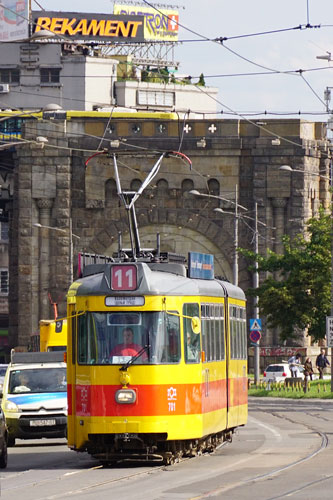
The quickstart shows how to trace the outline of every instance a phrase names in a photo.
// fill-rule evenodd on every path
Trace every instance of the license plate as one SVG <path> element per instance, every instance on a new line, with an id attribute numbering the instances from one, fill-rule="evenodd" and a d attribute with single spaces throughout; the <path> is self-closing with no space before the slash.
<path id="1" fill-rule="evenodd" d="M 138 434 L 134 433 L 119 433 L 121 434 L 116 434 L 116 437 L 119 439 L 124 439 L 137 438 L 138 436 Z"/>
<path id="2" fill-rule="evenodd" d="M 30 422 L 30 426 L 51 426 L 56 425 L 56 420 L 54 419 L 40 419 L 36 420 L 31 420 Z"/>

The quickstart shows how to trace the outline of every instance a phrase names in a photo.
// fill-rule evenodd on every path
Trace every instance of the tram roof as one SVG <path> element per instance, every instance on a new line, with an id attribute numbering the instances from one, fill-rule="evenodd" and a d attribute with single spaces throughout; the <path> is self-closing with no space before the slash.
<path id="1" fill-rule="evenodd" d="M 170 268 L 167 264 L 163 264 L 157 267 L 148 263 L 137 263 L 138 274 L 137 278 L 138 286 L 136 290 L 123 292 L 112 290 L 110 285 L 111 281 L 111 268 L 112 264 L 104 264 L 102 272 L 86 276 L 77 280 L 75 285 L 71 291 L 75 291 L 77 296 L 95 295 L 102 295 L 117 296 L 122 295 L 126 296 L 149 295 L 190 296 L 203 296 L 222 297 L 229 296 L 238 299 L 245 300 L 245 295 L 242 289 L 226 281 L 216 279 L 210 280 L 188 278 L 185 274 L 170 272 Z M 77 288 L 77 283 L 81 284 Z"/>

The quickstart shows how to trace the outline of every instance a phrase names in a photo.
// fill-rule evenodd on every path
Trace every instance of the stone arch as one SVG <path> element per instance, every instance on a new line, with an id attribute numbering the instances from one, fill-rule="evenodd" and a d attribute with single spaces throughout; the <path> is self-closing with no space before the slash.
<path id="1" fill-rule="evenodd" d="M 233 277 L 232 268 L 233 242 L 231 235 L 226 231 L 222 231 L 220 226 L 208 219 L 197 214 L 184 215 L 181 211 L 171 211 L 165 214 L 165 210 L 157 210 L 154 215 L 139 209 L 137 213 L 141 246 L 143 248 L 155 248 L 157 231 L 161 236 L 161 250 L 169 251 L 186 255 L 190 251 L 195 251 L 214 254 L 215 260 L 215 275 L 224 277 L 231 282 Z M 123 229 L 122 233 L 123 247 L 130 247 L 130 242 L 127 221 L 125 217 L 120 221 L 108 224 L 90 243 L 89 250 L 98 254 L 105 254 L 110 255 L 117 250 L 118 232 L 120 225 Z"/>
<path id="2" fill-rule="evenodd" d="M 158 196 L 165 196 L 168 194 L 169 188 L 169 184 L 167 180 L 162 178 L 163 179 L 159 179 L 156 184 L 157 188 L 157 192 Z"/>
<path id="3" fill-rule="evenodd" d="M 194 189 L 194 183 L 192 179 L 187 179 L 183 179 L 183 180 L 181 184 L 181 189 L 183 193 L 187 192 Z"/>
<path id="4" fill-rule="evenodd" d="M 138 190 L 141 186 L 142 185 L 142 181 L 140 179 L 136 178 L 132 180 L 130 184 L 130 189 L 133 191 L 138 191 Z"/>

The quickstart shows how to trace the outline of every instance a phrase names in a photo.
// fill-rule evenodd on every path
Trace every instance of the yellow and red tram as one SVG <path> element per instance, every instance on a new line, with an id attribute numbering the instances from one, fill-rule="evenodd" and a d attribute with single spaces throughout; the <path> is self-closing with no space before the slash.
<path id="1" fill-rule="evenodd" d="M 157 263 L 155 259 L 144 258 L 129 262 L 121 259 L 112 259 L 108 263 L 88 265 L 83 270 L 83 276 L 72 284 L 68 294 L 68 444 L 73 450 L 89 452 L 93 456 L 108 463 L 123 459 L 161 460 L 168 463 L 181 456 L 213 449 L 225 440 L 230 440 L 235 429 L 247 422 L 247 348 L 245 302 L 244 292 L 238 287 L 210 276 L 206 279 L 191 276 L 191 267 L 166 254 Z M 121 350 L 124 330 L 131 331 L 133 349 Z M 197 262 L 197 268 L 208 267 Z"/>

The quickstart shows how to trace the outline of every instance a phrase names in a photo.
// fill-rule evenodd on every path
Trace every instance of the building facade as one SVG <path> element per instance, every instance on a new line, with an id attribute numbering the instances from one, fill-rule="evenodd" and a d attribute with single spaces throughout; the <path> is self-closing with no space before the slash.
<path id="1" fill-rule="evenodd" d="M 216 110 L 216 101 L 218 89 L 211 87 L 203 87 L 191 85 L 171 83 L 167 77 L 165 81 L 157 76 L 149 77 L 149 81 L 143 81 L 143 71 L 135 71 L 136 66 L 129 57 L 119 57 L 120 61 L 114 56 L 105 55 L 100 48 L 96 49 L 84 45 L 65 43 L 49 43 L 18 42 L 2 44 L 1 49 L 0 74 L 0 109 L 22 109 L 29 110 L 44 109 L 50 102 L 64 109 L 86 111 L 108 107 L 108 108 L 125 107 L 135 111 L 151 109 L 165 111 L 175 111 L 189 116 L 191 109 L 194 117 L 203 116 L 207 113 L 211 116 Z"/>
<path id="2" fill-rule="evenodd" d="M 10 255 L 9 337 L 11 346 L 27 347 L 31 342 L 31 335 L 38 333 L 40 319 L 52 319 L 53 303 L 57 303 L 60 317 L 66 315 L 66 293 L 70 282 L 72 262 L 76 272 L 76 257 L 79 251 L 109 255 L 118 248 L 118 236 L 121 231 L 125 247 L 129 244 L 126 214 L 117 197 L 112 154 L 116 154 L 123 189 L 137 190 L 162 151 L 181 151 L 192 159 L 192 168 L 173 156 L 164 159 L 158 175 L 137 202 L 136 209 L 142 247 L 155 247 L 156 233 L 160 233 L 162 249 L 187 255 L 189 250 L 215 254 L 215 275 L 233 281 L 234 235 L 235 223 L 234 204 L 215 198 L 195 197 L 189 193 L 193 189 L 234 201 L 237 188 L 239 204 L 247 208 L 250 218 L 257 201 L 260 225 L 259 251 L 264 254 L 268 248 L 280 252 L 282 234 L 294 235 L 302 231 L 306 220 L 317 212 L 320 205 L 329 206 L 329 185 L 322 175 L 329 174 L 328 146 L 324 124 L 290 120 L 268 120 L 264 125 L 238 120 L 188 120 L 132 117 L 122 117 L 110 114 L 111 119 L 84 117 L 69 120 L 31 120 L 25 124 L 23 135 L 28 142 L 43 134 L 49 141 L 43 148 L 34 141 L 16 148 L 13 154 L 14 168 L 14 195 L 10 213 L 11 226 Z M 267 361 L 272 349 L 293 348 L 311 349 L 311 339 L 301 335 L 293 346 L 282 346 L 277 332 L 264 330 L 261 345 L 267 352 Z M 246 223 L 239 219 L 239 247 L 254 248 L 254 223 L 250 220 Z M 245 290 L 252 286 L 253 278 L 245 260 L 239 259 L 239 285 Z M 103 154 L 87 160 L 97 149 L 107 148 L 110 154 Z M 282 164 L 306 173 L 280 171 Z M 249 298 L 248 313 L 252 318 L 253 304 Z M 225 209 L 225 214 L 213 210 L 218 207 Z"/>

